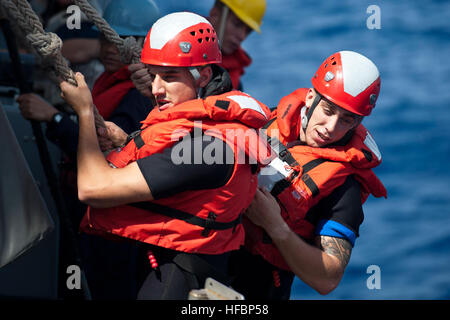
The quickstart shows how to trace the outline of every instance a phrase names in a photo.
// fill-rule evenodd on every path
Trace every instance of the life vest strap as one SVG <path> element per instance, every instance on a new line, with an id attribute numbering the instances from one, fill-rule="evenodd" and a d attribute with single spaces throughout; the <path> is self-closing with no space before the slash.
<path id="1" fill-rule="evenodd" d="M 261 128 L 264 129 L 268 129 L 268 127 L 278 118 L 276 117 L 275 117 L 271 119 Z"/>
<path id="2" fill-rule="evenodd" d="M 267 136 L 267 143 L 273 147 L 272 149 L 276 149 L 274 151 L 278 150 L 277 154 L 280 159 L 285 162 L 288 163 L 289 166 L 294 167 L 299 165 L 298 163 L 289 151 L 287 147 L 282 143 L 277 139 L 279 138 Z"/>
<path id="3" fill-rule="evenodd" d="M 141 135 L 142 130 L 136 130 L 127 136 L 127 139 L 125 144 L 124 145 L 128 144 L 131 140 L 134 140 L 135 143 L 137 148 L 139 149 L 145 145 L 145 143 L 142 138 Z"/>
<path id="4" fill-rule="evenodd" d="M 287 188 L 291 185 L 291 183 L 285 179 L 281 179 L 274 185 L 271 191 L 271 194 L 275 197 L 276 197 L 280 194 Z"/>
<path id="5" fill-rule="evenodd" d="M 301 178 L 304 182 L 306 186 L 310 189 L 313 197 L 316 197 L 320 191 L 318 187 L 314 181 L 307 173 L 314 168 L 323 163 L 331 160 L 322 158 L 318 158 L 311 161 L 307 163 L 302 166 L 302 174 Z M 280 159 L 288 164 L 289 166 L 294 167 L 299 165 L 286 146 L 279 141 L 276 137 L 270 138 L 272 137 L 267 136 L 267 141 L 276 147 L 279 151 L 278 155 Z M 280 194 L 287 188 L 290 186 L 293 179 L 297 177 L 299 171 L 294 171 L 287 179 L 283 179 L 277 182 L 272 189 L 271 193 L 275 198 Z"/>
<path id="6" fill-rule="evenodd" d="M 319 165 L 323 163 L 332 160 L 322 158 L 318 158 L 311 161 L 302 166 L 303 170 L 303 174 L 307 173 L 308 172 Z"/>
<path id="7" fill-rule="evenodd" d="M 313 197 L 316 197 L 320 192 L 319 188 L 318 187 L 311 177 L 307 174 L 303 174 L 301 177 L 302 180 L 308 188 L 309 188 L 311 192 Z"/>
<path id="8" fill-rule="evenodd" d="M 234 220 L 230 222 L 219 222 L 215 221 L 217 215 L 212 212 L 209 213 L 208 218 L 204 219 L 183 211 L 166 206 L 151 202 L 137 202 L 130 205 L 138 208 L 158 213 L 175 219 L 182 220 L 190 224 L 196 225 L 204 228 L 202 235 L 206 238 L 211 230 L 222 230 L 233 229 L 233 232 L 238 225 L 242 223 L 242 213 Z"/>

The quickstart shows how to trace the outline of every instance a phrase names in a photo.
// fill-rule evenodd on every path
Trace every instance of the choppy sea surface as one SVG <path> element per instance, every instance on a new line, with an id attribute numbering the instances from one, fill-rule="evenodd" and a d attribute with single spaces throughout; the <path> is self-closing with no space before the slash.
<path id="1" fill-rule="evenodd" d="M 381 94 L 374 112 L 364 122 L 377 142 L 383 157 L 383 164 L 375 170 L 388 189 L 388 199 L 369 198 L 364 207 L 365 217 L 348 266 L 339 287 L 327 296 L 321 296 L 296 278 L 292 290 L 291 299 L 450 299 L 450 293 L 450 33 L 450 1 L 390 0 L 386 1 L 348 0 L 335 1 L 289 0 L 269 0 L 261 34 L 252 33 L 243 46 L 254 59 L 243 78 L 244 90 L 271 107 L 283 97 L 299 87 L 309 87 L 312 75 L 325 58 L 336 51 L 351 50 L 365 54 L 377 64 L 382 78 Z M 179 10 L 187 10 L 207 15 L 213 1 L 161 1 L 156 1 L 163 13 Z M 374 284 L 367 270 L 370 265 L 379 266 L 380 278 L 379 287 L 369 289 L 367 282 Z"/>

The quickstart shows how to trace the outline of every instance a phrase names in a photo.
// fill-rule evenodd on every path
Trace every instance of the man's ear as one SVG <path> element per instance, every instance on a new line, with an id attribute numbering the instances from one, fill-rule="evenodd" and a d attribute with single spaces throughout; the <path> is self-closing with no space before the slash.
<path id="1" fill-rule="evenodd" d="M 309 88 L 309 89 L 306 96 L 305 103 L 306 111 L 307 113 L 312 104 L 314 100 L 316 94 L 314 89 L 313 88 Z"/>
<path id="2" fill-rule="evenodd" d="M 314 99 L 315 95 L 315 90 L 313 88 L 309 88 L 309 89 L 306 96 L 306 101 L 307 101 L 311 100 L 311 104 Z"/>
<path id="3" fill-rule="evenodd" d="M 206 86 L 210 81 L 212 77 L 212 69 L 210 65 L 204 67 L 199 70 L 200 76 L 198 80 L 197 81 L 197 86 L 201 88 L 206 87 Z"/>

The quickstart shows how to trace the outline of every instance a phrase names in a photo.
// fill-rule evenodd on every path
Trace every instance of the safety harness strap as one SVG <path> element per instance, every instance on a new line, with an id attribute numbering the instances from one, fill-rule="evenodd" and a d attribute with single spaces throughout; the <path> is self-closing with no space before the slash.
<path id="1" fill-rule="evenodd" d="M 261 128 L 263 129 L 267 129 L 277 118 L 278 117 L 275 117 L 271 119 Z"/>
<path id="2" fill-rule="evenodd" d="M 313 179 L 306 173 L 319 165 L 330 160 L 319 158 L 311 161 L 307 163 L 302 166 L 302 174 L 301 178 L 309 189 L 314 197 L 319 194 L 319 189 Z M 267 142 L 276 150 L 278 150 L 278 156 L 282 161 L 286 162 L 289 166 L 294 167 L 299 165 L 298 163 L 289 151 L 288 148 L 275 137 L 271 137 L 267 135 Z M 298 171 L 294 171 L 287 179 L 283 179 L 277 182 L 272 189 L 271 194 L 276 197 L 283 192 L 286 188 L 290 186 L 293 179 L 298 176 Z M 271 122 L 263 128 L 267 128 L 276 118 L 271 119 Z"/>
<path id="3" fill-rule="evenodd" d="M 202 236 L 207 237 L 211 230 L 218 230 L 235 229 L 242 221 L 242 213 L 234 220 L 230 222 L 219 222 L 215 221 L 217 215 L 212 212 L 208 213 L 208 218 L 204 219 L 189 213 L 176 209 L 166 206 L 151 202 L 139 202 L 131 204 L 131 206 L 150 211 L 170 217 L 175 219 L 182 220 L 190 224 L 196 225 L 205 228 L 202 232 Z"/>

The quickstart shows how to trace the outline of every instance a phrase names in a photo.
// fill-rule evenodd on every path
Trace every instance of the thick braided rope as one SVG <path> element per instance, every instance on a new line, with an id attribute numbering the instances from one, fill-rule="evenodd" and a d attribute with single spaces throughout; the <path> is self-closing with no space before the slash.
<path id="1" fill-rule="evenodd" d="M 18 45 L 23 48 L 28 52 L 32 53 L 37 54 L 35 50 L 26 39 L 25 36 L 22 31 L 18 26 L 17 23 L 9 23 L 11 29 L 14 35 L 16 35 L 16 40 Z M 7 12 L 3 7 L 4 6 L 0 5 L 0 19 L 4 19 L 9 20 Z"/>
<path id="2" fill-rule="evenodd" d="M 15 20 L 26 35 L 27 39 L 32 45 L 46 63 L 48 65 L 52 65 L 54 69 L 54 73 L 70 83 L 76 85 L 75 77 L 67 62 L 61 54 L 62 42 L 56 34 L 44 32 L 45 31 L 38 17 L 34 12 L 29 4 L 27 0 L 5 0 L 6 3 Z M 15 4 L 17 10 L 15 10 L 11 3 Z"/>
<path id="3" fill-rule="evenodd" d="M 52 80 L 59 81 L 61 78 L 76 86 L 77 85 L 73 71 L 70 69 L 66 60 L 61 54 L 62 40 L 54 33 L 45 32 L 39 19 L 26 0 L 2 0 L 1 4 L 9 15 L 9 20 L 16 23 L 26 36 L 27 39 L 42 58 L 44 66 L 46 66 L 51 76 Z M 101 127 L 105 128 L 104 120 L 101 116 L 96 108 L 94 108 L 95 122 L 97 128 Z"/>
<path id="4" fill-rule="evenodd" d="M 83 12 L 97 27 L 104 35 L 107 40 L 115 45 L 120 52 L 121 60 L 124 64 L 139 63 L 140 61 L 140 56 L 141 48 L 136 42 L 135 37 L 127 37 L 126 39 L 122 39 L 110 26 L 105 19 L 100 16 L 95 8 L 90 5 L 87 0 L 74 0 L 74 2 Z"/>

